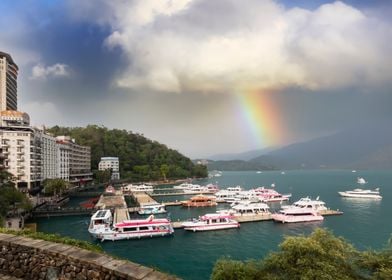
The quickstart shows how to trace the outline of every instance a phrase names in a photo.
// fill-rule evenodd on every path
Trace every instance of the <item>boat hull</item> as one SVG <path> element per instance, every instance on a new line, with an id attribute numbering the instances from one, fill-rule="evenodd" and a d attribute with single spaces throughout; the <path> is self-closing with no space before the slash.
<path id="1" fill-rule="evenodd" d="M 161 237 L 171 235 L 175 232 L 171 229 L 168 230 L 152 231 L 129 232 L 122 232 L 124 233 L 109 231 L 111 232 L 90 232 L 90 233 L 93 237 L 94 238 L 103 241 L 107 240 L 110 241 L 122 240 L 131 239 L 139 239 L 144 238 Z"/>
<path id="2" fill-rule="evenodd" d="M 227 229 L 238 228 L 240 227 L 239 223 L 235 222 L 228 224 L 221 224 L 203 225 L 184 225 L 184 230 L 196 232 L 203 231 L 207 231 L 220 230 Z"/>
<path id="3" fill-rule="evenodd" d="M 382 196 L 378 195 L 371 195 L 361 194 L 363 195 L 354 194 L 343 192 L 338 192 L 340 196 L 348 198 L 355 198 L 372 199 L 382 199 Z"/>
<path id="4" fill-rule="evenodd" d="M 280 214 L 272 214 L 271 217 L 275 222 L 288 223 L 293 223 L 308 222 L 321 221 L 325 218 L 323 216 L 319 215 L 307 215 L 295 216 Z"/>

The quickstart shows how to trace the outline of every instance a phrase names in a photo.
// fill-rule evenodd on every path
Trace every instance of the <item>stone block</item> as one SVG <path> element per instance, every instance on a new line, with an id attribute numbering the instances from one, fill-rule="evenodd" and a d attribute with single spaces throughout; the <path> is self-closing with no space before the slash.
<path id="1" fill-rule="evenodd" d="M 114 271 L 115 275 L 123 277 L 126 279 L 145 279 L 143 278 L 154 270 L 151 268 L 146 267 L 130 262 L 126 262 L 126 263 L 114 269 Z"/>

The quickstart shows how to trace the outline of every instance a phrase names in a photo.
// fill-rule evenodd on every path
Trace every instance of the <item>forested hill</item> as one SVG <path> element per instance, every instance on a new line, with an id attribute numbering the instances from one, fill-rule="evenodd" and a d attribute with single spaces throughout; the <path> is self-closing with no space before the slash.
<path id="1" fill-rule="evenodd" d="M 109 157 L 107 156 L 119 157 L 120 163 L 120 173 L 122 178 L 131 178 L 135 181 L 150 180 L 160 180 L 164 178 L 171 179 L 194 177 L 207 177 L 207 170 L 205 166 L 195 164 L 188 158 L 184 156 L 177 151 L 170 149 L 166 146 L 155 141 L 149 140 L 142 135 L 133 133 L 129 131 L 116 129 L 109 129 L 103 126 L 89 125 L 86 127 L 63 127 L 55 126 L 47 130 L 55 136 L 66 135 L 75 139 L 78 144 L 91 147 L 91 159 L 92 169 L 96 170 L 101 157 Z"/>

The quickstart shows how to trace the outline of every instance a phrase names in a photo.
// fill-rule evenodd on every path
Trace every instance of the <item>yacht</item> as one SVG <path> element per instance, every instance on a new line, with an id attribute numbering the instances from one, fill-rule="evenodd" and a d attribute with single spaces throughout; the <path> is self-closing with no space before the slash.
<path id="1" fill-rule="evenodd" d="M 227 202 L 235 200 L 236 195 L 237 195 L 236 193 L 225 190 L 221 190 L 217 192 L 213 195 L 216 197 L 216 201 L 219 202 Z"/>
<path id="2" fill-rule="evenodd" d="M 320 212 L 325 211 L 328 209 L 325 205 L 325 202 L 319 200 L 319 197 L 316 198 L 316 200 L 312 200 L 311 198 L 307 197 L 303 198 L 301 198 L 301 199 L 295 202 L 291 205 L 287 205 L 280 207 L 283 209 L 288 209 L 293 207 L 302 208 L 311 209 L 317 212 Z"/>
<path id="3" fill-rule="evenodd" d="M 152 215 L 146 219 L 140 220 L 125 220 L 116 224 L 112 224 L 113 220 L 111 211 L 107 209 L 98 211 L 92 216 L 88 231 L 93 237 L 102 241 L 108 240 L 112 241 L 126 239 L 133 239 L 145 237 L 165 236 L 173 234 L 174 230 L 169 220 L 165 218 L 163 219 L 157 219 Z"/>
<path id="4" fill-rule="evenodd" d="M 307 222 L 316 221 L 321 221 L 325 218 L 316 211 L 310 208 L 290 207 L 288 208 L 282 209 L 277 213 L 271 215 L 272 219 L 276 222 L 287 223 Z"/>
<path id="5" fill-rule="evenodd" d="M 189 207 L 205 207 L 216 206 L 217 204 L 215 196 L 196 195 L 191 198 L 189 199 L 191 200 L 184 201 L 182 202 L 182 206 Z"/>
<path id="6" fill-rule="evenodd" d="M 251 216 L 261 214 L 271 214 L 269 210 L 269 206 L 267 204 L 263 203 L 249 201 L 233 206 L 232 209 L 229 211 L 233 211 L 233 215 L 236 216 L 245 216 L 249 215 Z"/>
<path id="7" fill-rule="evenodd" d="M 265 187 L 261 187 L 254 189 L 254 190 L 263 202 L 275 202 L 288 201 L 291 196 L 291 194 L 281 194 L 279 193 L 273 189 L 263 188 Z"/>
<path id="8" fill-rule="evenodd" d="M 138 214 L 142 215 L 146 215 L 157 214 L 166 213 L 165 204 L 153 203 L 151 204 L 145 204 L 141 205 L 139 210 L 138 213 Z"/>
<path id="9" fill-rule="evenodd" d="M 151 185 L 144 185 L 146 184 L 138 185 L 134 185 L 130 184 L 121 188 L 125 192 L 143 192 L 152 193 L 153 191 L 153 186 Z"/>
<path id="10" fill-rule="evenodd" d="M 198 219 L 194 219 L 190 221 L 187 221 L 182 224 L 185 230 L 196 232 L 197 231 L 205 231 L 225 229 L 236 228 L 240 227 L 239 223 L 233 219 L 233 216 L 222 213 L 214 213 L 210 214 L 206 214 Z"/>
<path id="11" fill-rule="evenodd" d="M 379 188 L 377 188 L 373 190 L 366 190 L 357 188 L 351 191 L 348 191 L 338 192 L 340 196 L 344 197 L 355 198 L 374 199 L 382 199 L 382 196 L 380 195 Z"/>

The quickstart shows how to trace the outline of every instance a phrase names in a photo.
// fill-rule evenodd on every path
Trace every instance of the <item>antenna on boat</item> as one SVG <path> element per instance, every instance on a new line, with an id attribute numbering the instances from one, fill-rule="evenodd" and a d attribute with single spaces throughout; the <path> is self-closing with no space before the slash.
<path id="1" fill-rule="evenodd" d="M 316 200 L 319 200 L 319 196 L 317 196 Z"/>

